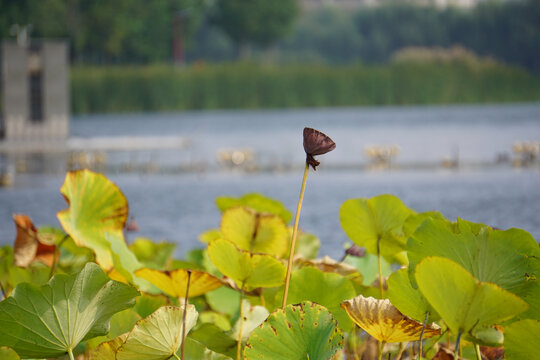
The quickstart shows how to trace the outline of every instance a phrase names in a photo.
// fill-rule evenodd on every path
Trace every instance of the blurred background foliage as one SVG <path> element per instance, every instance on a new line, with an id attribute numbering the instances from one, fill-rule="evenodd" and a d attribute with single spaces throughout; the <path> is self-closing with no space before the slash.
<path id="1" fill-rule="evenodd" d="M 310 8 L 305 6 L 307 0 L 114 0 L 1 0 L 0 5 L 0 39 L 14 36 L 13 24 L 30 25 L 32 38 L 61 38 L 69 40 L 71 62 L 72 110 L 77 113 L 117 111 L 144 111 L 220 108 L 249 108 L 402 104 L 531 101 L 540 101 L 540 0 L 500 0 L 480 1 L 472 8 L 420 5 L 414 1 L 380 0 L 377 6 L 342 7 L 335 1 Z M 174 49 L 179 40 L 182 48 L 179 61 Z"/>
<path id="2" fill-rule="evenodd" d="M 422 6 L 409 2 L 381 1 L 381 5 L 352 8 L 326 5 L 307 11 L 295 0 L 162 0 L 158 1 L 130 0 L 107 1 L 103 0 L 1 0 L 0 5 L 0 37 L 8 38 L 12 24 L 33 24 L 32 37 L 66 38 L 70 40 L 72 61 L 77 64 L 141 64 L 170 62 L 172 55 L 173 23 L 176 18 L 182 18 L 182 34 L 186 44 L 186 54 L 188 62 L 203 60 L 210 62 L 233 60 L 250 53 L 245 47 L 251 47 L 251 55 L 255 58 L 268 56 L 268 48 L 278 52 L 276 59 L 285 62 L 311 62 L 337 64 L 361 62 L 366 64 L 387 63 L 395 52 L 405 47 L 451 47 L 458 44 L 481 56 L 488 56 L 509 64 L 518 65 L 534 71 L 540 71 L 540 0 L 483 1 L 473 8 Z"/>

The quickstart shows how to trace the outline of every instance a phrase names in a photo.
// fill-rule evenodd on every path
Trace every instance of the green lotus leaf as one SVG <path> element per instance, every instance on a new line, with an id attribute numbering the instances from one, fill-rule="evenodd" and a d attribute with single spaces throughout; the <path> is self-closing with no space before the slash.
<path id="1" fill-rule="evenodd" d="M 464 333 L 472 330 L 489 326 L 512 318 L 528 309 L 528 304 L 517 296 L 492 283 L 482 282 L 476 279 L 464 268 L 452 260 L 441 257 L 427 257 L 417 265 L 415 274 L 419 289 L 452 331 L 456 333 L 460 332 Z"/>
<path id="2" fill-rule="evenodd" d="M 210 323 L 215 325 L 225 332 L 231 330 L 231 324 L 228 317 L 221 313 L 214 311 L 204 311 L 199 314 L 199 323 Z"/>
<path id="3" fill-rule="evenodd" d="M 109 341 L 121 335 L 130 331 L 139 320 L 141 320 L 141 316 L 132 308 L 130 308 L 119 312 L 113 315 L 110 320 L 110 330 L 105 336 L 101 336 L 93 338 L 87 341 L 88 347 L 91 348 L 95 348 L 102 343 Z"/>
<path id="4" fill-rule="evenodd" d="M 341 302 L 347 299 L 353 298 L 356 294 L 352 281 L 341 275 L 333 273 L 326 273 L 316 268 L 310 267 L 305 267 L 292 272 L 287 302 L 289 304 L 295 304 L 303 301 L 308 300 L 326 307 L 337 321 L 341 329 L 346 330 L 350 329 L 353 325 L 347 314 L 340 306 Z M 279 291 L 277 296 L 280 300 L 283 296 L 283 291 Z"/>
<path id="5" fill-rule="evenodd" d="M 40 287 L 33 284 L 24 283 L 17 286 L 12 296 L 0 303 L 0 335 L 0 345 L 12 347 L 22 358 L 35 357 L 39 358 L 50 357 L 57 357 L 73 350 L 82 340 L 105 334 L 109 331 L 109 319 L 116 313 L 132 306 L 138 293 L 135 288 L 109 279 L 100 267 L 93 263 L 88 263 L 81 272 L 73 275 L 56 275 L 47 284 Z"/>
<path id="6" fill-rule="evenodd" d="M 515 294 L 522 298 L 531 305 L 530 310 L 522 316 L 540 316 L 540 308 L 536 294 L 540 285 L 536 277 L 540 274 L 540 249 L 532 236 L 524 230 L 512 229 L 504 231 L 496 231 L 485 225 L 472 223 L 459 219 L 455 225 L 445 221 L 431 219 L 424 222 L 410 238 L 407 244 L 410 263 L 409 272 L 413 286 L 417 287 L 413 275 L 417 263 L 427 256 L 441 256 L 452 260 L 460 265 L 481 282 L 489 282 Z"/>
<path id="7" fill-rule="evenodd" d="M 504 335 L 501 331 L 500 333 L 496 328 L 490 327 L 475 329 L 469 334 L 465 334 L 463 338 L 468 341 L 482 346 L 495 347 L 502 347 L 504 344 Z"/>
<path id="8" fill-rule="evenodd" d="M 137 299 L 135 306 L 133 308 L 134 311 L 138 313 L 141 318 L 145 318 L 154 312 L 159 308 L 165 305 L 169 304 L 169 299 L 166 295 L 160 294 L 156 295 L 143 293 Z"/>
<path id="9" fill-rule="evenodd" d="M 150 268 L 159 269 L 165 268 L 171 259 L 177 244 L 164 242 L 160 243 L 155 243 L 149 239 L 145 238 L 138 238 L 128 247 L 135 255 L 138 261 L 146 267 Z"/>
<path id="10" fill-rule="evenodd" d="M 404 221 L 414 212 L 402 203 L 400 199 L 392 195 L 381 195 L 368 199 L 351 199 L 344 202 L 341 207 L 340 212 L 340 219 L 341 225 L 348 237 L 357 245 L 365 247 L 367 251 L 373 254 L 377 254 L 377 244 L 379 241 L 380 249 L 380 254 L 387 257 L 392 257 L 405 250 L 406 239 L 403 230 Z"/>
<path id="11" fill-rule="evenodd" d="M 273 359 L 303 360 L 308 359 L 330 359 L 343 345 L 343 335 L 331 313 L 324 307 L 314 303 L 307 301 L 297 305 L 289 305 L 272 313 L 264 323 L 252 332 L 244 350 L 245 359 L 258 359 L 262 358 Z"/>
<path id="12" fill-rule="evenodd" d="M 183 313 L 184 307 L 164 306 L 146 318 L 139 321 L 128 335 L 123 345 L 118 348 L 116 355 L 116 360 L 165 360 L 170 358 L 180 348 L 182 341 Z M 193 305 L 188 304 L 185 327 L 186 335 L 196 323 L 198 314 Z"/>
<path id="13" fill-rule="evenodd" d="M 440 212 L 436 211 L 427 211 L 429 212 L 417 213 L 419 214 L 414 213 L 408 216 L 403 225 L 403 230 L 407 238 L 415 232 L 417 228 L 421 225 L 424 220 L 431 219 L 446 220 Z"/>
<path id="14" fill-rule="evenodd" d="M 378 261 L 377 256 L 367 253 L 366 253 L 364 257 L 357 257 L 349 256 L 345 259 L 344 263 L 354 266 L 363 276 L 363 285 L 368 286 L 372 285 L 377 279 L 378 275 Z M 381 272 L 384 277 L 388 277 L 392 272 L 390 263 L 383 258 L 381 258 Z"/>
<path id="15" fill-rule="evenodd" d="M 510 360 L 529 360 L 538 357 L 538 347 L 540 343 L 540 321 L 536 320 L 528 319 L 515 322 L 505 328 L 504 337 L 505 335 L 504 350 L 505 359 Z"/>
<path id="16" fill-rule="evenodd" d="M 60 190 L 69 206 L 68 209 L 58 212 L 57 216 L 64 230 L 73 238 L 77 245 L 91 248 L 96 253 L 96 261 L 104 270 L 109 271 L 113 268 L 127 280 L 132 281 L 130 273 L 141 267 L 136 257 L 128 248 L 124 240 L 123 231 L 128 215 L 128 202 L 118 187 L 103 175 L 87 170 L 69 171 L 66 176 L 65 181 Z"/>
<path id="17" fill-rule="evenodd" d="M 182 298 L 185 296 L 188 282 L 188 272 L 191 272 L 189 292 L 189 297 L 198 296 L 222 286 L 223 284 L 220 279 L 208 273 L 196 270 L 178 269 L 171 271 L 163 271 L 146 268 L 141 268 L 143 269 L 136 270 L 134 274 L 138 277 L 145 279 L 158 288 L 169 295 L 178 298 Z"/>
<path id="18" fill-rule="evenodd" d="M 522 319 L 529 319 L 540 320 L 540 283 L 537 279 L 536 276 L 532 276 L 530 279 L 534 281 L 534 283 L 531 287 L 529 292 L 524 296 L 522 297 L 530 306 L 529 310 L 519 316 Z"/>
<path id="19" fill-rule="evenodd" d="M 232 243 L 226 240 L 220 239 L 209 244 L 208 249 L 208 254 L 213 264 L 226 276 L 234 280 L 238 287 L 241 288 L 242 284 L 249 289 L 260 287 L 273 287 L 281 285 L 284 281 L 286 270 L 284 265 L 278 260 L 270 255 L 262 254 L 253 254 L 239 249 Z"/>
<path id="20" fill-rule="evenodd" d="M 294 254 L 301 256 L 307 259 L 315 259 L 319 253 L 320 245 L 320 241 L 318 237 L 313 234 L 304 232 L 298 229 L 297 237 Z M 290 238 L 292 238 L 292 234 L 293 228 L 289 227 Z M 287 258 L 290 251 L 290 247 L 286 254 Z"/>
<path id="21" fill-rule="evenodd" d="M 217 311 L 225 314 L 232 318 L 239 312 L 240 293 L 228 287 L 222 287 L 205 294 L 206 299 L 211 308 Z"/>
<path id="22" fill-rule="evenodd" d="M 233 243 L 239 248 L 247 251 L 259 253 L 268 253 L 280 257 L 284 255 L 288 249 L 290 236 L 287 227 L 282 219 L 274 215 L 257 213 L 247 208 L 239 207 L 227 209 L 223 214 L 221 221 L 221 234 L 223 238 Z"/>
<path id="23" fill-rule="evenodd" d="M 233 358 L 213 351 L 209 349 L 199 342 L 195 340 L 190 338 L 186 338 L 185 343 L 185 355 L 184 360 L 228 360 Z M 180 357 L 180 353 L 176 355 Z"/>
<path id="24" fill-rule="evenodd" d="M 79 271 L 89 262 L 95 262 L 95 254 L 90 248 L 78 246 L 71 237 L 64 240 L 60 248 L 60 256 L 57 263 L 57 267 L 61 272 L 66 273 L 75 273 Z"/>
<path id="25" fill-rule="evenodd" d="M 9 269 L 8 280 L 9 288 L 13 289 L 17 286 L 22 283 L 32 283 L 38 285 L 43 285 L 47 283 L 49 279 L 50 272 L 50 268 L 44 264 L 39 262 L 37 262 L 29 265 L 28 267 L 24 268 L 13 266 Z"/>
<path id="26" fill-rule="evenodd" d="M 220 211 L 223 212 L 233 207 L 241 206 L 250 208 L 260 213 L 268 213 L 276 215 L 282 218 L 285 223 L 287 223 L 292 219 L 292 215 L 282 203 L 276 200 L 269 198 L 257 193 L 249 193 L 239 198 L 229 197 L 218 197 L 216 200 L 216 204 Z"/>
<path id="27" fill-rule="evenodd" d="M 252 331 L 266 320 L 269 315 L 268 311 L 265 307 L 256 305 L 252 306 L 249 301 L 243 300 L 242 304 L 243 310 L 243 319 L 238 319 L 232 330 L 232 336 L 238 340 L 239 338 L 240 325 L 242 330 L 242 341 L 246 341 Z"/>
<path id="28" fill-rule="evenodd" d="M 14 262 L 13 253 L 13 249 L 10 245 L 6 245 L 0 248 L 0 284 L 2 288 L 5 293 L 0 292 L 0 300 L 4 296 L 8 296 L 10 292 L 10 288 L 8 286 L 9 273 L 11 268 L 13 267 L 13 260 Z"/>
<path id="29" fill-rule="evenodd" d="M 20 360 L 20 358 L 18 354 L 12 349 L 8 347 L 1 346 L 0 349 L 0 359 L 5 360 Z"/>
<path id="30" fill-rule="evenodd" d="M 192 331 L 189 337 L 197 341 L 212 351 L 232 357 L 236 355 L 237 341 L 232 337 L 214 324 L 204 323 L 206 324 L 202 324 Z"/>
<path id="31" fill-rule="evenodd" d="M 388 297 L 392 304 L 401 312 L 411 318 L 423 323 L 427 312 L 428 314 L 428 322 L 437 321 L 440 317 L 419 290 L 412 287 L 408 274 L 408 270 L 404 268 L 394 272 L 390 276 L 387 281 L 388 287 Z"/>

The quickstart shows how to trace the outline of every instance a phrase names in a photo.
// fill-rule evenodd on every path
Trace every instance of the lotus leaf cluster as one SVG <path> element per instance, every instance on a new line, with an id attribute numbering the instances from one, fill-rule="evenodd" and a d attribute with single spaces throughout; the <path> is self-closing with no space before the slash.
<path id="1" fill-rule="evenodd" d="M 503 353 L 505 359 L 535 359 L 540 351 L 540 249 L 534 237 L 520 229 L 501 230 L 460 219 L 451 222 L 435 211 L 417 213 L 392 194 L 346 200 L 338 213 L 343 232 L 349 238 L 340 260 L 318 255 L 320 240 L 314 235 L 299 228 L 299 217 L 306 180 L 305 175 L 294 224 L 291 213 L 280 201 L 253 192 L 239 197 L 223 196 L 216 200 L 221 220 L 200 235 L 201 247 L 185 252 L 184 258 L 176 258 L 175 244 L 137 237 L 128 243 L 125 234 L 130 207 L 121 190 L 104 175 L 87 170 L 69 171 L 61 190 L 68 206 L 57 213 L 62 228 L 36 227 L 27 214 L 14 215 L 17 234 L 13 244 L 0 248 L 0 359 L 33 359 L 68 358 L 72 360 L 191 359 L 343 359 L 484 358 Z M 313 157 L 331 151 L 336 145 L 325 135 L 313 129 L 305 131 L 306 171 L 321 164 Z"/>

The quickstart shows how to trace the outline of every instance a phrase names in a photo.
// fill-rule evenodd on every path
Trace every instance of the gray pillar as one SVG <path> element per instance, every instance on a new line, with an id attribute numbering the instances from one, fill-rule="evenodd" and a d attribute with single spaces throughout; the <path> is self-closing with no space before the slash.
<path id="1" fill-rule="evenodd" d="M 29 110 L 28 104 L 29 100 L 27 60 L 27 52 L 25 47 L 19 47 L 16 43 L 6 42 L 2 42 L 2 71 L 3 79 L 2 83 L 3 101 L 3 108 L 4 134 L 6 139 L 15 140 L 23 137 L 25 124 Z"/>

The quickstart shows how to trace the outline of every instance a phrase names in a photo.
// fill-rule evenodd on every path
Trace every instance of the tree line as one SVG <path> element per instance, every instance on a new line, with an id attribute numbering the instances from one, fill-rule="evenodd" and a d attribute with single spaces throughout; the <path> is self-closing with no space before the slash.
<path id="1" fill-rule="evenodd" d="M 351 13 L 338 9 L 326 9 L 310 14 L 299 20 L 296 30 L 292 36 L 283 42 L 283 50 L 293 56 L 301 56 L 321 59 L 333 63 L 346 63 L 358 61 L 369 64 L 388 62 L 396 51 L 405 47 L 440 47 L 447 48 L 458 45 L 471 50 L 480 56 L 491 57 L 510 64 L 519 65 L 535 71 L 540 71 L 540 0 L 526 0 L 524 1 L 484 2 L 472 9 L 424 7 L 407 4 L 388 4 L 383 6 L 363 9 Z"/>
<path id="2" fill-rule="evenodd" d="M 268 56 L 268 49 L 272 49 L 275 59 L 286 62 L 305 62 L 338 64 L 357 63 L 375 64 L 389 62 L 396 51 L 405 47 L 448 47 L 460 45 L 482 56 L 487 56 L 535 71 L 540 71 L 540 0 L 492 1 L 483 3 L 472 9 L 438 8 L 391 2 L 376 7 L 362 8 L 353 11 L 332 7 L 324 7 L 316 11 L 304 13 L 300 11 L 296 0 L 163 0 L 157 1 L 135 0 L 46 0 L 1 0 L 0 5 L 0 38 L 10 37 L 13 24 L 32 24 L 33 37 L 66 38 L 70 43 L 72 61 L 77 64 L 132 64 L 165 63 L 171 60 L 175 21 L 181 21 L 181 36 L 185 42 L 187 61 L 205 60 L 212 62 L 236 59 L 250 54 L 264 58 Z"/>

